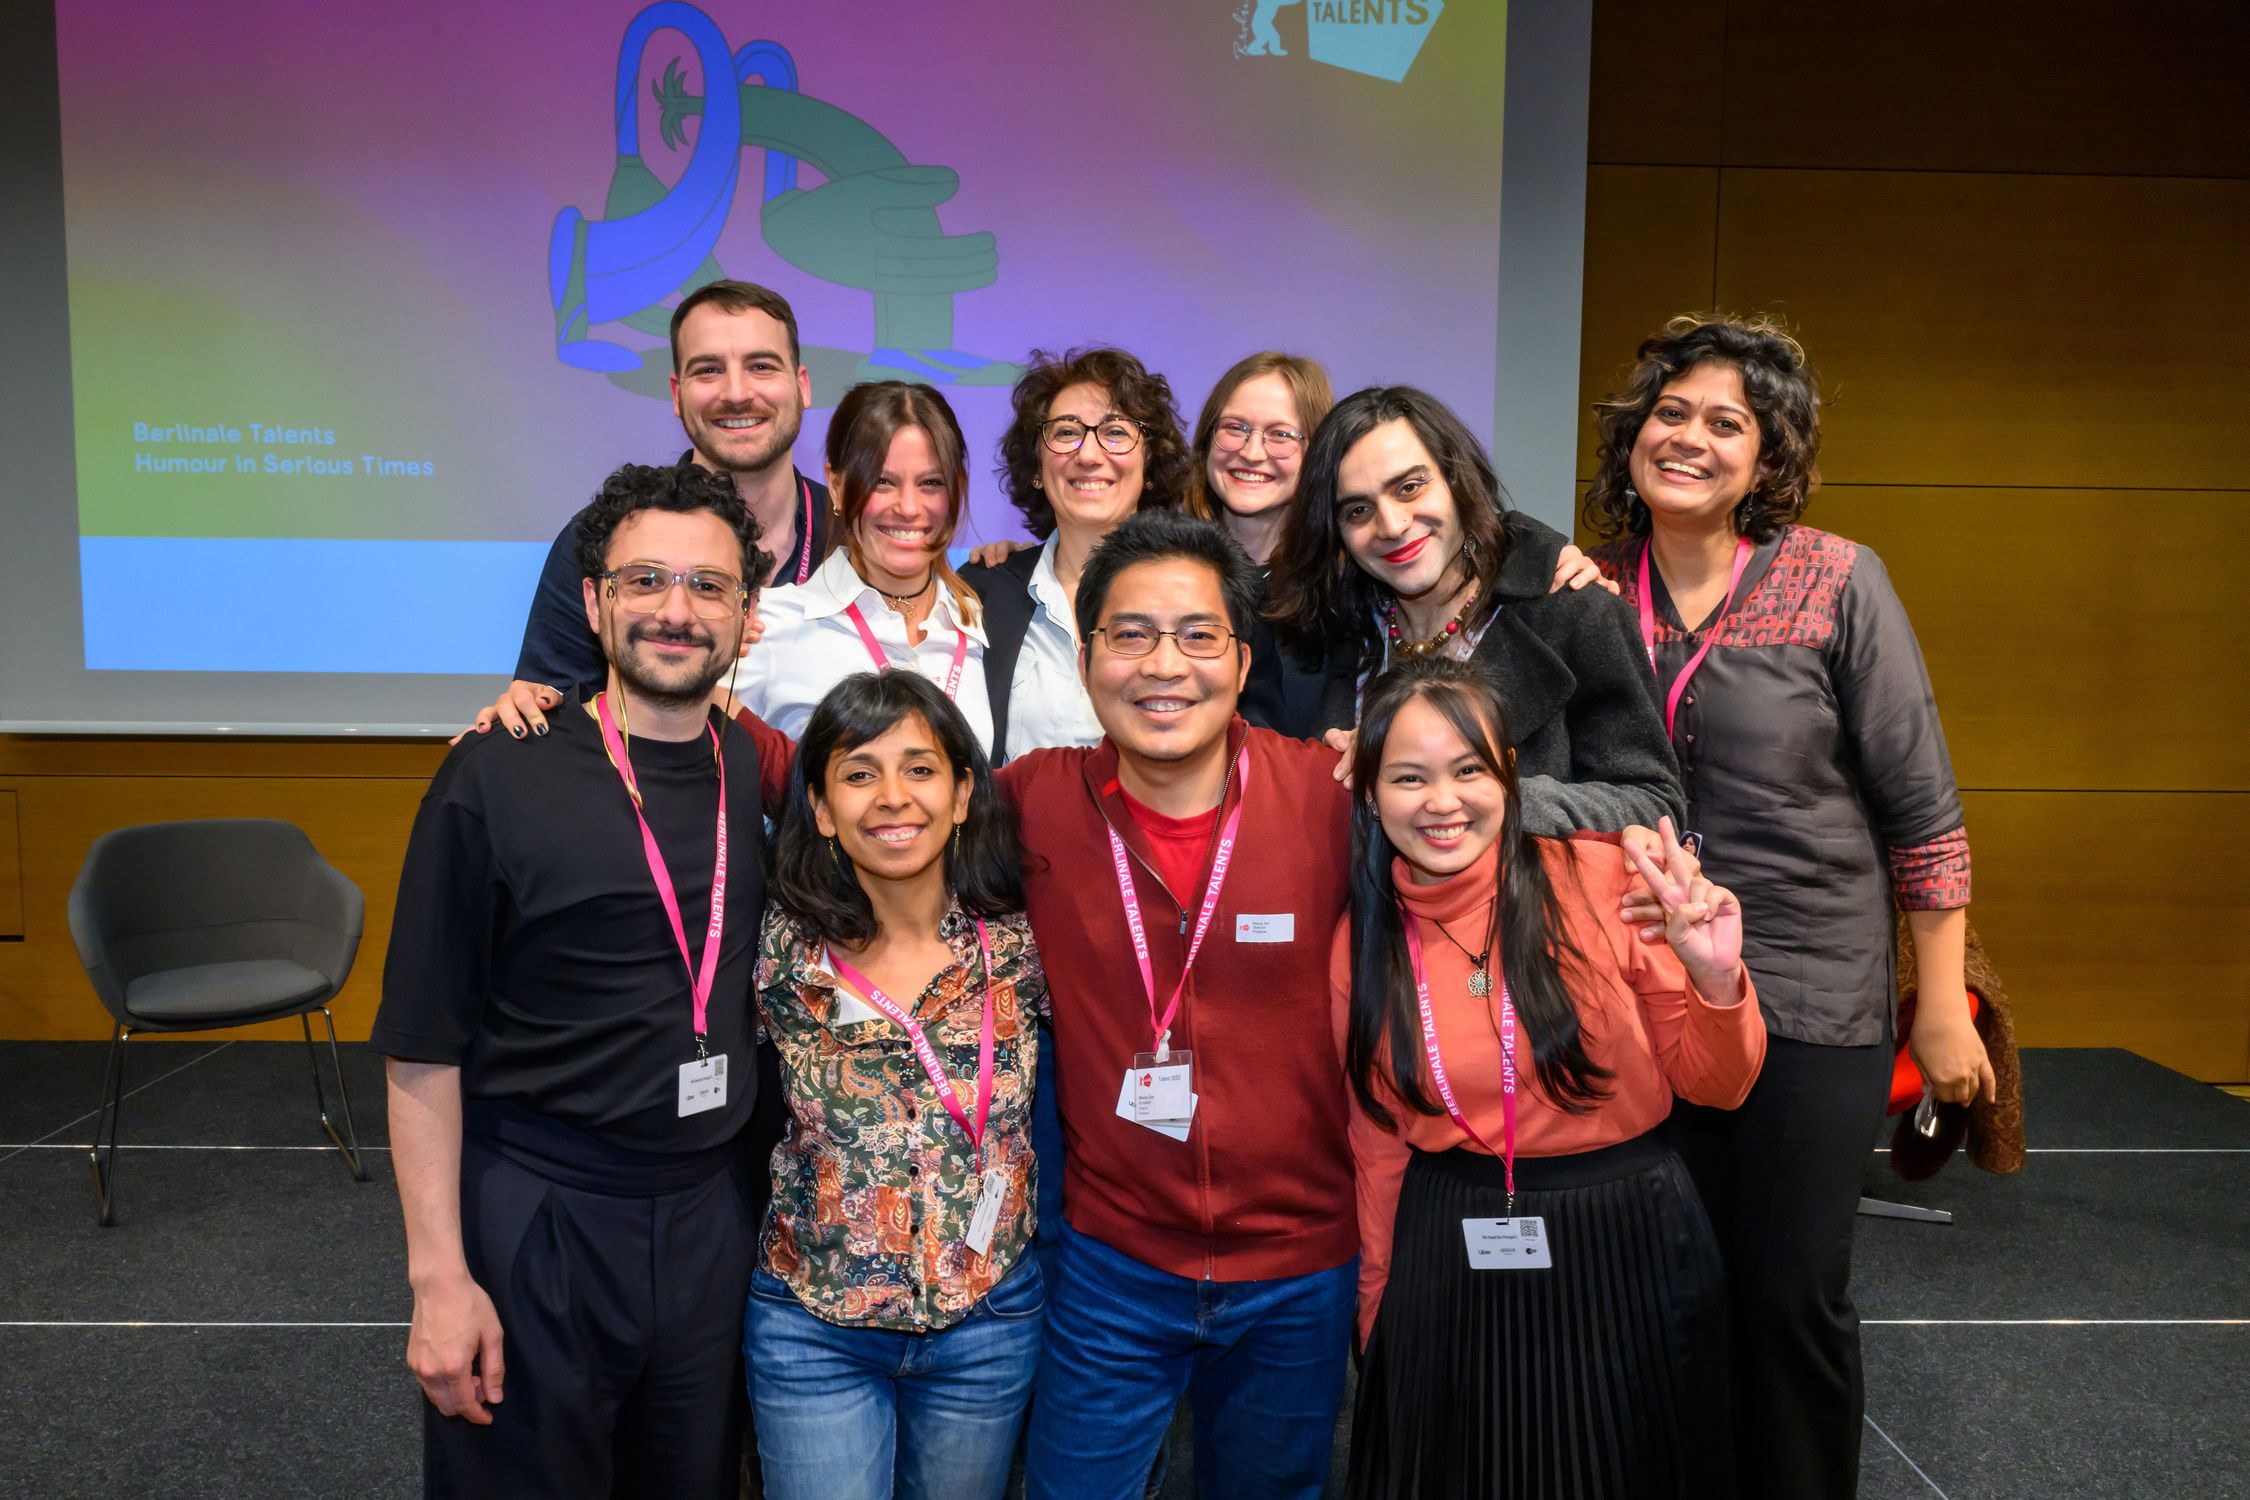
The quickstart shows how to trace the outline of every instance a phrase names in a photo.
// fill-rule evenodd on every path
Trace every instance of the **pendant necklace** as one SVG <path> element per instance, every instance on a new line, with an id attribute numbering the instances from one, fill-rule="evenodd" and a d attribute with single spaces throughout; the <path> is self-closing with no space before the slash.
<path id="1" fill-rule="evenodd" d="M 1453 936 L 1442 920 L 1435 923 L 1441 934 L 1467 957 L 1471 960 L 1473 966 L 1468 982 L 1468 992 L 1474 999 L 1488 999 L 1493 991 L 1489 963 L 1497 932 L 1497 907 L 1498 897 L 1496 892 L 1488 907 L 1488 923 L 1483 952 L 1473 952 Z"/>

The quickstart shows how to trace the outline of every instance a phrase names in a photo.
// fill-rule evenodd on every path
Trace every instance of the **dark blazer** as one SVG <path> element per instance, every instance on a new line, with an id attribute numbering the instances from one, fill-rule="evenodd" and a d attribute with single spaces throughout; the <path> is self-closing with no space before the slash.
<path id="1" fill-rule="evenodd" d="M 1525 827 L 1534 834 L 1556 837 L 1579 829 L 1612 831 L 1633 823 L 1651 827 L 1665 814 L 1684 828 L 1684 797 L 1634 612 L 1600 586 L 1549 593 L 1565 537 L 1518 511 L 1504 514 L 1506 548 L 1495 590 L 1500 604 L 1470 658 L 1497 682 L 1516 749 Z M 1357 687 L 1347 675 L 1330 683 L 1326 716 L 1356 723 Z"/>
<path id="2" fill-rule="evenodd" d="M 1252 653 L 1249 675 L 1238 710 L 1247 722 L 1293 738 L 1314 738 L 1328 727 L 1349 727 L 1348 699 L 1339 707 L 1328 700 L 1332 676 L 1341 675 L 1348 690 L 1351 680 L 1347 661 L 1340 658 L 1330 663 L 1308 663 L 1286 649 L 1262 614 L 1254 622 L 1249 643 Z M 1261 611 L 1266 603 L 1270 574 L 1260 569 L 1258 603 Z"/>
<path id="3" fill-rule="evenodd" d="M 1013 553 L 997 566 L 966 565 L 957 570 L 963 582 L 978 595 L 986 639 L 983 663 L 992 716 L 991 758 L 996 765 L 1006 757 L 1007 716 L 1012 679 L 1036 606 L 1028 589 L 1041 555 L 1041 547 L 1036 545 Z"/>

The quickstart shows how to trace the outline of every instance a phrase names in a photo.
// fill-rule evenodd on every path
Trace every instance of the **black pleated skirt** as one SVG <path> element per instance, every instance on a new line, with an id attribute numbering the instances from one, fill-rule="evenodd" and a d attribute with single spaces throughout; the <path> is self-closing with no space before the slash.
<path id="1" fill-rule="evenodd" d="M 1538 1270 L 1475 1270 L 1469 1264 L 1462 1221 L 1507 1213 L 1503 1165 L 1480 1151 L 1415 1152 L 1399 1196 L 1389 1279 L 1364 1359 L 1355 1413 L 1348 1493 L 1363 1500 L 1487 1500 L 1725 1500 L 1734 1490 L 1723 1277 L 1717 1241 L 1687 1173 L 1672 1149 L 1653 1134 L 1597 1151 L 1568 1157 L 1518 1158 L 1515 1214 L 1544 1217 L 1553 1265 Z"/>

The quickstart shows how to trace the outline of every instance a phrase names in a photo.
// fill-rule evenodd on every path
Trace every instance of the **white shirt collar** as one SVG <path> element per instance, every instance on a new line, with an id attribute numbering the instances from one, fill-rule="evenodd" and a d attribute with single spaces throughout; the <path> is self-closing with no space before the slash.
<path id="1" fill-rule="evenodd" d="M 808 620 L 842 615 L 853 603 L 861 604 L 863 613 L 872 621 L 879 614 L 893 614 L 881 593 L 863 580 L 854 569 L 846 546 L 836 546 L 809 580 L 799 588 Z M 949 629 L 961 630 L 981 646 L 989 643 L 981 626 L 964 623 L 960 601 L 941 577 L 938 581 L 939 597 L 932 610 L 933 621 L 942 614 Z"/>
<path id="2" fill-rule="evenodd" d="M 1059 533 L 1047 540 L 1040 549 L 1040 555 L 1028 587 L 1036 603 L 1045 608 L 1059 620 L 1075 624 L 1074 602 L 1062 587 L 1056 565 L 1059 543 Z"/>

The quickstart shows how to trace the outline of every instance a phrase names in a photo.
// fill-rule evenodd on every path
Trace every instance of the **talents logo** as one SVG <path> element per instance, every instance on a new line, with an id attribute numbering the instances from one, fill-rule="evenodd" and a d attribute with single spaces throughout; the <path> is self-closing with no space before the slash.
<path id="1" fill-rule="evenodd" d="M 1237 57 L 1284 57 L 1293 55 L 1281 23 L 1303 18 L 1303 50 L 1313 61 L 1393 82 L 1403 82 L 1444 8 L 1444 0 L 1237 0 L 1232 11 L 1238 27 L 1233 51 Z"/>

